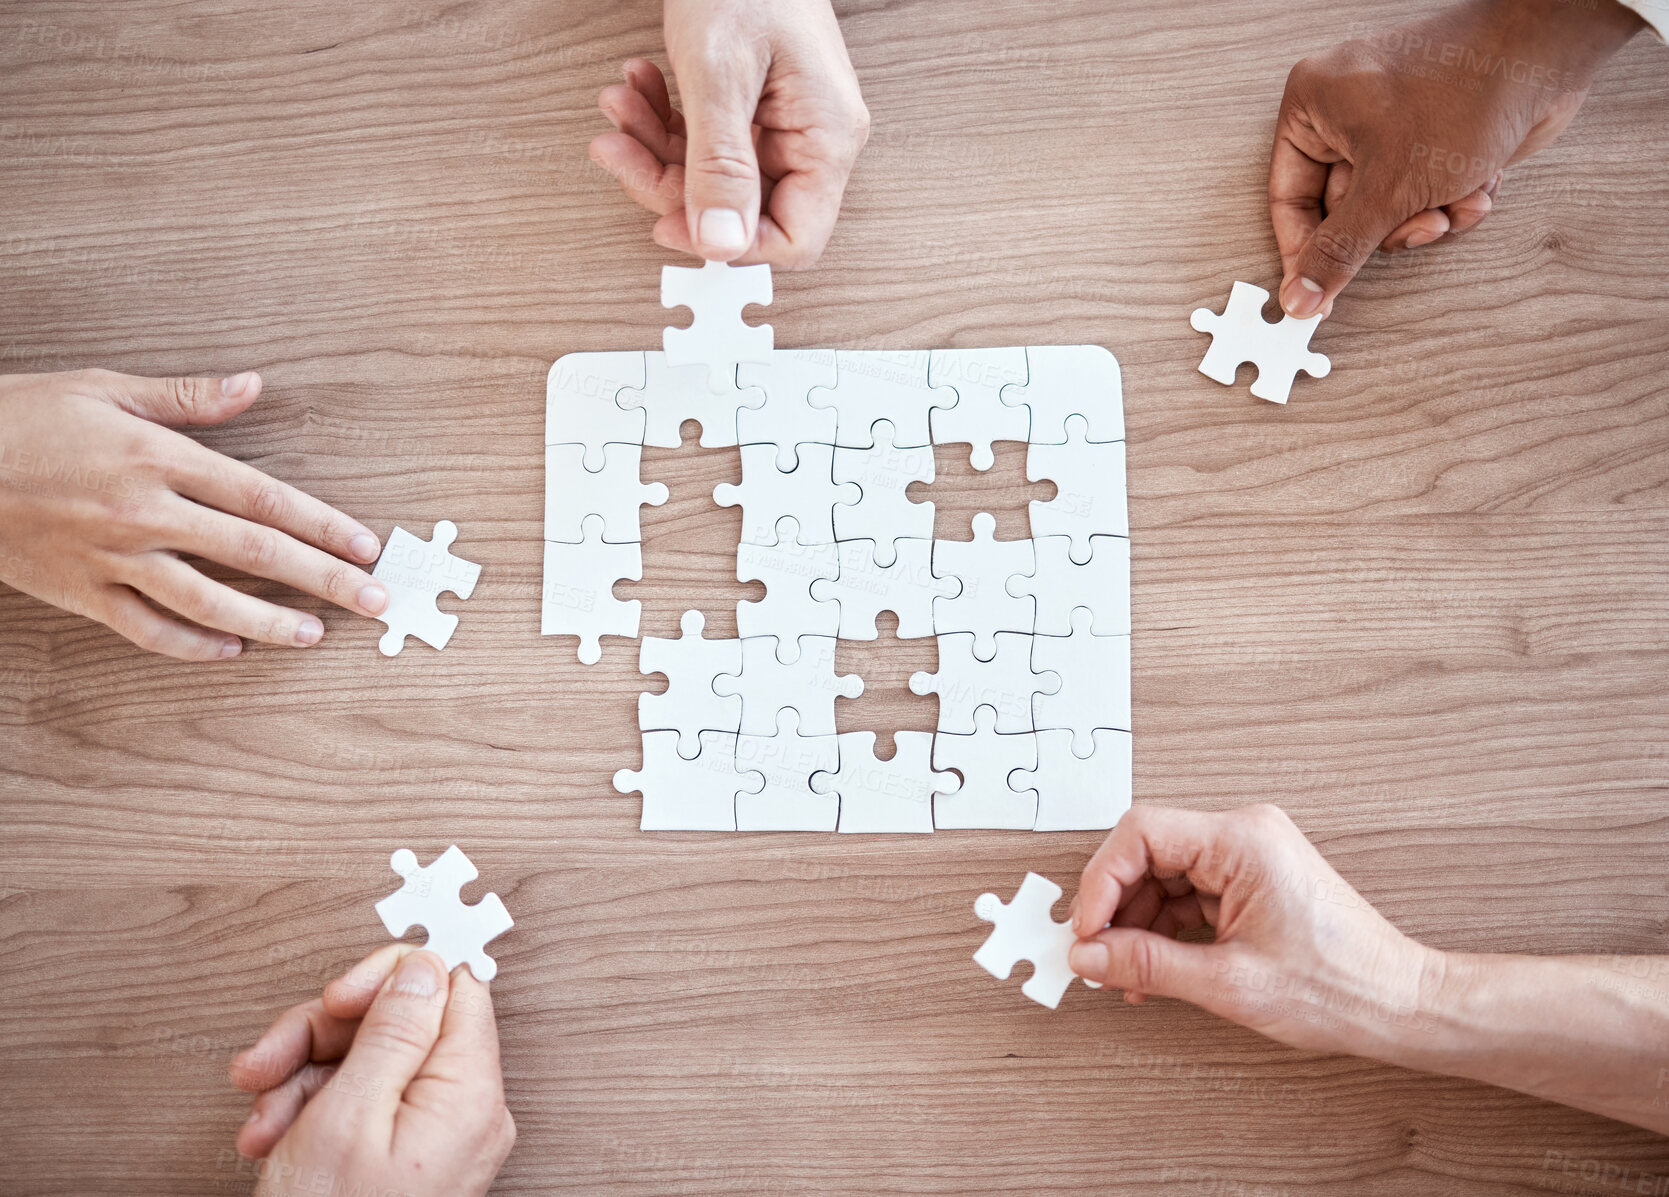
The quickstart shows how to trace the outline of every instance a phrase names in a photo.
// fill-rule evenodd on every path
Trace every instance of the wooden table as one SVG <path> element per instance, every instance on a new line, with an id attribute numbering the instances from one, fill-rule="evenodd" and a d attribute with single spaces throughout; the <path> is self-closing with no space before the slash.
<path id="1" fill-rule="evenodd" d="M 657 346 L 664 313 L 649 224 L 585 158 L 597 94 L 629 54 L 663 55 L 655 3 L 31 3 L 0 13 L 0 369 L 265 374 L 260 405 L 201 438 L 387 530 L 452 518 L 483 576 L 450 648 L 377 655 L 378 625 L 326 610 L 327 640 L 310 652 L 253 648 L 231 664 L 194 668 L 141 654 L 100 626 L 0 593 L 0 1159 L 4 1194 L 243 1192 L 252 1182 L 229 1148 L 247 1103 L 224 1079 L 228 1053 L 385 937 L 371 904 L 393 887 L 389 851 L 465 846 L 518 921 L 497 947 L 506 1086 L 521 1134 L 498 1190 L 547 1193 L 1622 1193 L 1614 1169 L 1669 1170 L 1669 1146 L 1643 1131 L 1480 1085 L 1288 1050 L 1173 1001 L 1133 1008 L 1076 987 L 1052 1014 L 977 970 L 973 896 L 1035 869 L 1072 886 L 1098 834 L 952 833 L 919 838 L 642 833 L 610 774 L 637 764 L 635 645 L 612 639 L 594 669 L 539 629 L 544 373 L 565 351 Z M 1285 73 L 1298 57 L 1390 20 L 1408 6 L 935 3 L 846 3 L 843 24 L 876 121 L 833 245 L 814 273 L 776 277 L 777 344 L 862 347 L 1104 342 L 1124 364 L 1133 531 L 1138 799 L 1210 809 L 1273 798 L 1400 928 L 1441 947 L 1546 953 L 1665 951 L 1669 749 L 1669 51 L 1643 36 L 1617 59 L 1562 142 L 1508 176 L 1497 213 L 1461 243 L 1372 263 L 1314 340 L 1336 369 L 1278 408 L 1201 378 L 1189 311 L 1279 272 L 1262 196 L 1268 143 Z M 686 604 L 731 635 L 738 514 L 707 497 L 737 454 L 650 454 L 675 496 L 646 526 L 645 633 L 671 635 Z M 935 706 L 903 689 L 932 648 L 886 639 L 841 655 L 871 686 L 841 727 L 932 727 Z M 971 511 L 997 505 L 1008 536 L 1025 535 L 1022 453 L 1010 445 L 990 478 L 940 452 L 939 535 L 966 536 Z"/>

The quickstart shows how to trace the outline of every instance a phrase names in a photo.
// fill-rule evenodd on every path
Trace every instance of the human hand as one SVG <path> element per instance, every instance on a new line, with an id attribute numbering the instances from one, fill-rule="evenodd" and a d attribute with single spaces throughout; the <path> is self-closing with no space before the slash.
<path id="1" fill-rule="evenodd" d="M 628 196 L 660 216 L 651 234 L 659 246 L 713 260 L 802 268 L 815 264 L 831 235 L 851 168 L 868 135 L 869 116 L 829 0 L 784 0 L 766 5 L 747 0 L 665 0 L 665 41 L 684 107 L 682 115 L 672 107 L 665 79 L 654 63 L 634 58 L 624 65 L 625 82 L 604 88 L 598 104 L 618 131 L 597 136 L 590 145 L 591 158 L 617 178 Z"/>
<path id="2" fill-rule="evenodd" d="M 1071 914 L 1079 940 L 1071 949 L 1070 964 L 1079 975 L 1125 991 L 1126 1000 L 1138 1004 L 1151 994 L 1179 998 L 1296 1047 L 1384 1056 L 1400 1032 L 1421 1021 L 1421 982 L 1436 954 L 1398 932 L 1338 875 L 1284 813 L 1270 804 L 1209 813 L 1143 805 L 1128 810 L 1085 868 Z M 1180 942 L 1177 936 L 1208 926 L 1215 928 L 1215 942 Z"/>
<path id="3" fill-rule="evenodd" d="M 1502 170 L 1552 142 L 1574 117 L 1598 68 L 1642 26 L 1641 18 L 1613 0 L 1577 5 L 1564 0 L 1471 0 L 1433 16 L 1393 27 L 1297 62 L 1289 75 L 1278 116 L 1268 187 L 1272 223 L 1283 262 L 1282 308 L 1295 318 L 1330 312 L 1334 299 L 1377 247 L 1391 253 L 1472 229 L 1492 210 Z"/>
<path id="4" fill-rule="evenodd" d="M 462 966 L 449 979 L 440 958 L 404 942 L 383 946 L 325 989 L 322 997 L 283 1012 L 253 1046 L 233 1058 L 230 1076 L 239 1088 L 257 1093 L 252 1113 L 236 1137 L 240 1154 L 263 1159 L 257 1194 L 273 1197 L 322 1192 L 398 1192 L 407 1197 L 484 1195 L 513 1146 L 517 1132 L 504 1101 L 495 1018 L 488 988 Z"/>
<path id="5" fill-rule="evenodd" d="M 319 618 L 250 596 L 202 575 L 182 558 L 185 553 L 283 583 L 373 617 L 388 606 L 387 590 L 353 562 L 374 562 L 381 549 L 366 527 L 301 491 L 201 445 L 167 426 L 219 424 L 247 408 L 261 393 L 261 379 L 252 372 L 225 379 L 133 377 L 97 369 L 66 373 L 0 376 L 0 582 L 105 624 L 146 650 L 185 660 L 213 660 L 237 655 L 244 637 L 276 645 L 309 646 L 323 637 Z M 146 598 L 202 626 L 190 626 L 154 610 Z"/>

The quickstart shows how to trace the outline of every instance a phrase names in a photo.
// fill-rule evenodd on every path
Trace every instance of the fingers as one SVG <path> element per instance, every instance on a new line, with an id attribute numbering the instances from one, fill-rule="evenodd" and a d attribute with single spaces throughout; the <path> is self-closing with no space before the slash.
<path id="1" fill-rule="evenodd" d="M 307 647 L 321 640 L 324 626 L 316 616 L 292 610 L 243 593 L 207 577 L 169 552 L 152 552 L 132 560 L 130 584 L 159 603 L 202 626 L 228 632 L 239 637 L 282 646 Z"/>
<path id="2" fill-rule="evenodd" d="M 1299 247 L 1286 271 L 1280 295 L 1283 309 L 1297 319 L 1312 316 L 1332 302 L 1384 238 L 1409 215 L 1395 177 L 1374 169 L 1358 168 L 1341 202 L 1330 210 Z"/>
<path id="3" fill-rule="evenodd" d="M 84 373 L 110 401 L 134 415 L 170 427 L 217 424 L 245 410 L 260 394 L 263 382 L 257 373 L 245 372 L 224 378 L 149 378 L 97 370 Z"/>
<path id="4" fill-rule="evenodd" d="M 488 986 L 476 979 L 466 966 L 454 970 L 439 1038 L 407 1092 L 407 1101 L 421 1104 L 433 1097 L 438 1107 L 455 1106 L 461 1093 L 466 1102 L 503 1102 L 502 1079 L 496 1018 Z"/>
<path id="5" fill-rule="evenodd" d="M 378 993 L 404 957 L 418 949 L 413 943 L 397 941 L 380 947 L 362 960 L 341 977 L 333 980 L 326 986 L 322 996 L 323 1008 L 334 1017 L 346 1020 L 358 1020 L 364 1016 Z"/>
<path id="6" fill-rule="evenodd" d="M 1445 206 L 1444 211 L 1450 223 L 1449 231 L 1456 234 L 1464 232 L 1476 226 L 1492 211 L 1494 204 L 1492 185 L 1480 188 L 1459 200 Z"/>
<path id="7" fill-rule="evenodd" d="M 765 63 L 757 53 L 729 46 L 703 47 L 691 56 L 676 55 L 674 64 L 683 103 L 686 127 L 685 174 L 685 205 L 690 240 L 696 251 L 708 260 L 728 261 L 744 254 L 754 242 L 760 209 L 760 183 L 752 127 L 765 79 Z"/>
<path id="8" fill-rule="evenodd" d="M 238 517 L 210 508 L 179 504 L 178 550 L 224 564 L 251 575 L 271 579 L 324 599 L 360 615 L 373 616 L 387 609 L 388 590 L 367 572 L 261 521 Z M 296 527 L 297 519 L 285 520 Z"/>
<path id="9" fill-rule="evenodd" d="M 1153 931 L 1129 928 L 1108 928 L 1090 939 L 1074 942 L 1069 953 L 1069 963 L 1076 975 L 1108 987 L 1122 989 L 1137 1000 L 1149 993 L 1197 1002 L 1210 982 L 1215 947 L 1183 942 Z"/>
<path id="10" fill-rule="evenodd" d="M 337 1071 L 337 1065 L 306 1065 L 278 1086 L 259 1094 L 245 1123 L 236 1136 L 235 1147 L 245 1157 L 255 1159 L 264 1158 L 287 1132 L 309 1100 L 328 1084 Z"/>
<path id="11" fill-rule="evenodd" d="M 376 537 L 363 525 L 317 499 L 246 464 L 203 447 L 180 435 L 176 442 L 162 447 L 167 467 L 166 480 L 177 493 L 225 513 L 278 530 L 347 561 L 365 563 L 375 561 L 381 549 Z"/>
<path id="12" fill-rule="evenodd" d="M 104 588 L 88 613 L 143 650 L 180 660 L 192 662 L 222 660 L 238 655 L 242 648 L 239 638 L 184 624 L 160 614 L 127 586 L 111 585 Z"/>
<path id="13" fill-rule="evenodd" d="M 1157 876 L 1186 876 L 1196 888 L 1218 895 L 1245 853 L 1245 846 L 1237 843 L 1230 815 L 1139 805 L 1126 812 L 1084 869 L 1074 907 L 1074 927 L 1080 938 L 1087 938 L 1108 925 L 1125 902 L 1135 897 L 1140 886 L 1150 872 Z"/>
<path id="14" fill-rule="evenodd" d="M 1451 230 L 1451 220 L 1444 209 L 1425 209 L 1417 213 L 1391 231 L 1380 244 L 1379 248 L 1383 251 L 1392 253 L 1425 245 L 1437 240 Z"/>
<path id="15" fill-rule="evenodd" d="M 428 951 L 418 950 L 406 954 L 368 1008 L 339 1071 L 338 1080 L 315 1100 L 328 1108 L 328 1116 L 357 1129 L 368 1117 L 377 1116 L 390 1125 L 410 1082 L 418 1074 L 439 1038 L 450 982 L 440 959 Z"/>
<path id="16" fill-rule="evenodd" d="M 681 137 L 683 133 L 682 117 L 673 109 L 665 77 L 657 65 L 647 59 L 633 58 L 623 64 L 622 75 L 627 85 L 641 94 L 667 128 Z"/>
<path id="17" fill-rule="evenodd" d="M 234 1057 L 230 1067 L 231 1080 L 239 1089 L 258 1092 L 273 1088 L 283 1083 L 309 1062 L 319 1063 L 339 1060 L 348 1050 L 357 1027 L 357 1019 L 343 1019 L 329 1013 L 319 998 L 288 1009 L 277 1018 L 255 1043 Z"/>
<path id="18" fill-rule="evenodd" d="M 769 211 L 760 218 L 754 247 L 746 256 L 745 261 L 767 261 L 788 269 L 802 269 L 815 264 L 826 246 L 837 220 L 852 162 L 793 172 L 778 178 L 771 193 Z"/>
<path id="19" fill-rule="evenodd" d="M 650 99 L 634 87 L 624 84 L 615 84 L 604 89 L 599 97 L 599 107 L 619 131 L 639 143 L 663 163 L 683 163 L 685 153 L 684 137 L 672 133 L 667 126 L 668 117 L 655 109 Z"/>
<path id="20" fill-rule="evenodd" d="M 683 216 L 684 188 L 684 169 L 682 165 L 665 163 L 635 138 L 623 132 L 603 133 L 591 141 L 589 149 L 590 158 L 615 178 L 628 198 L 660 216 L 677 213 L 684 237 L 688 237 L 688 225 Z"/>

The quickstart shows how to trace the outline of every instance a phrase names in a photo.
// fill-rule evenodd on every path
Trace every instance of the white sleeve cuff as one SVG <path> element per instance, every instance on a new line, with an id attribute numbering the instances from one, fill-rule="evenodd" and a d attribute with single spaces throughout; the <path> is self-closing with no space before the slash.
<path id="1" fill-rule="evenodd" d="M 1623 4 L 1637 13 L 1654 29 L 1660 40 L 1669 41 L 1669 0 L 1620 0 Z"/>

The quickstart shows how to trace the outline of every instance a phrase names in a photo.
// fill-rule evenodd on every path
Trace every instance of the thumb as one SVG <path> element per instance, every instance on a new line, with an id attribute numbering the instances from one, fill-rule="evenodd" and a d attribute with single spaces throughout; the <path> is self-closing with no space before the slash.
<path id="1" fill-rule="evenodd" d="M 717 61 L 712 56 L 701 56 L 676 71 L 686 121 L 685 182 L 685 210 L 693 248 L 707 260 L 727 261 L 744 253 L 755 241 L 762 191 L 751 124 L 764 86 L 765 67 L 750 54 Z"/>
<path id="2" fill-rule="evenodd" d="M 1325 311 L 1386 236 L 1423 205 L 1399 209 L 1401 190 L 1395 179 L 1380 172 L 1357 170 L 1346 193 L 1310 235 L 1294 257 L 1281 289 L 1281 306 L 1287 314 L 1300 319 Z"/>
<path id="3" fill-rule="evenodd" d="M 351 1047 L 330 1084 L 317 1100 L 332 1107 L 332 1115 L 351 1125 L 359 1123 L 368 1112 L 375 1111 L 391 1120 L 410 1083 L 424 1065 L 440 1034 L 447 1001 L 449 977 L 442 961 L 432 953 L 421 949 L 406 956 L 376 996 L 360 1024 Z"/>
<path id="4" fill-rule="evenodd" d="M 193 377 L 153 378 L 115 374 L 106 376 L 105 389 L 110 400 L 129 413 L 162 425 L 171 427 L 217 424 L 242 412 L 260 395 L 263 381 L 256 372 L 244 372 L 221 379 Z"/>
<path id="5" fill-rule="evenodd" d="M 1107 928 L 1090 939 L 1077 941 L 1070 949 L 1069 964 L 1078 976 L 1133 994 L 1168 996 L 1203 1005 L 1212 971 L 1212 945 L 1181 942 L 1147 930 L 1132 928 Z"/>

